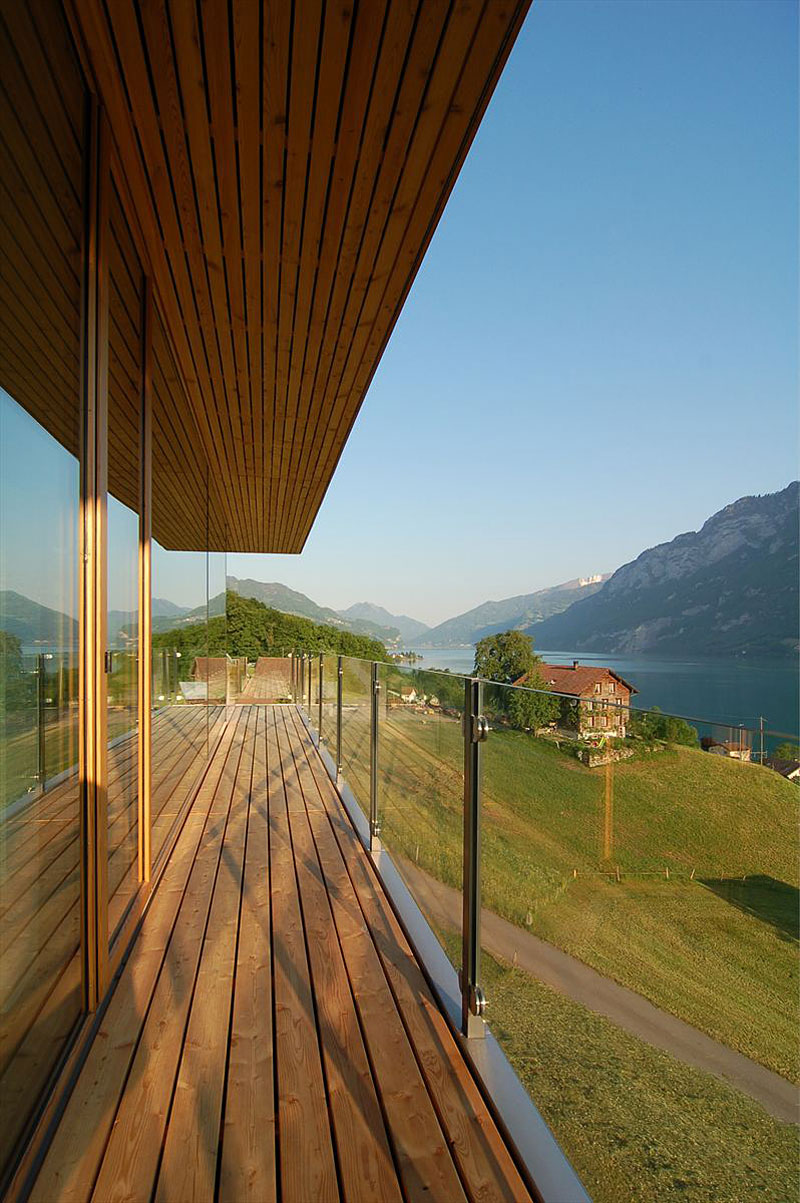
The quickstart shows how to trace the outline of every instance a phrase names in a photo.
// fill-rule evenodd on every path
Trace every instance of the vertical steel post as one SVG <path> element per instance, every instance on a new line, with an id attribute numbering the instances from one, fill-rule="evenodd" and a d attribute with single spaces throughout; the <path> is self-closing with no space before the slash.
<path id="1" fill-rule="evenodd" d="M 44 791 L 46 774 L 45 721 L 45 655 L 40 653 L 37 657 L 37 762 L 37 776 L 40 788 Z"/>
<path id="2" fill-rule="evenodd" d="M 312 717 L 313 697 L 313 670 L 312 672 L 313 657 L 309 652 L 307 659 L 307 712 L 310 721 Z"/>
<path id="3" fill-rule="evenodd" d="M 342 765 L 342 721 L 343 699 L 343 657 L 339 655 L 337 665 L 337 693 L 336 746 L 336 767 L 337 783 L 340 778 Z"/>
<path id="4" fill-rule="evenodd" d="M 320 652 L 319 659 L 318 690 L 318 735 L 320 742 L 322 737 L 323 709 L 323 695 L 324 673 L 324 654 Z"/>
<path id="5" fill-rule="evenodd" d="M 479 1037 L 485 1035 L 485 1025 L 482 1017 L 485 1007 L 485 999 L 479 983 L 480 963 L 480 923 L 481 901 L 480 876 L 481 858 L 480 835 L 480 778 L 481 763 L 480 748 L 488 733 L 488 726 L 481 714 L 482 684 L 479 680 L 467 678 L 465 682 L 464 723 L 463 881 L 462 948 L 462 965 L 460 978 L 462 998 L 462 1031 L 466 1037 Z"/>
<path id="6" fill-rule="evenodd" d="M 378 767 L 379 745 L 379 705 L 380 691 L 379 666 L 377 662 L 373 662 L 371 676 L 370 719 L 370 851 L 376 852 L 379 848 L 380 826 L 378 812 Z"/>

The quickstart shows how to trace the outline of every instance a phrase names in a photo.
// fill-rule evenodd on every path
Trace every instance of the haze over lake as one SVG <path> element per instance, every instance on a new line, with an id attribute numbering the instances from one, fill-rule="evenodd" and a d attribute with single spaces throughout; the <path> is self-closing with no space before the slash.
<path id="1" fill-rule="evenodd" d="M 645 709 L 656 705 L 663 711 L 726 724 L 756 728 L 762 715 L 767 728 L 796 737 L 800 725 L 797 666 L 791 661 L 695 660 L 672 660 L 635 656 L 580 654 L 577 658 L 584 664 L 601 664 L 612 668 L 639 690 L 633 705 Z M 474 647 L 458 648 L 429 648 L 416 651 L 422 658 L 418 668 L 445 669 L 455 673 L 470 674 L 474 661 Z M 543 650 L 539 654 L 552 663 L 571 663 L 576 657 L 570 652 Z"/>

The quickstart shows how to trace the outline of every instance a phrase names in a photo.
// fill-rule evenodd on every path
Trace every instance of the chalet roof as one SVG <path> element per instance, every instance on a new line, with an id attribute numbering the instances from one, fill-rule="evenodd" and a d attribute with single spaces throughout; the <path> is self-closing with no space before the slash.
<path id="1" fill-rule="evenodd" d="M 775 757 L 770 757 L 765 760 L 767 766 L 787 778 L 791 778 L 800 773 L 800 760 L 790 759 Z"/>
<path id="2" fill-rule="evenodd" d="M 639 691 L 613 670 L 607 667 L 592 665 L 559 665 L 543 663 L 538 666 L 537 671 L 549 687 L 557 693 L 579 697 L 593 691 L 596 684 L 602 684 L 612 680 L 621 684 L 633 694 Z M 529 674 L 525 674 L 513 683 L 519 685 L 527 684 Z"/>

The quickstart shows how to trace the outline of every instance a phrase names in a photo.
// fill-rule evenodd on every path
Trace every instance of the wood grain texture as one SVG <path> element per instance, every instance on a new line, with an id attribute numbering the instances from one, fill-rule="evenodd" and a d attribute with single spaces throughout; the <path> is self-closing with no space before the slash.
<path id="1" fill-rule="evenodd" d="M 296 552 L 302 548 L 362 401 L 524 15 L 530 0 L 376 0 L 355 6 L 348 0 L 209 0 L 199 6 L 182 0 L 116 1 L 70 0 L 109 120 L 180 381 L 184 413 L 191 416 L 213 477 L 226 483 L 220 495 L 228 550 Z M 201 549 L 188 515 L 172 522 L 167 546 Z M 70 120 L 59 118 L 69 147 Z M 52 205 L 51 221 L 63 220 Z"/>
<path id="2" fill-rule="evenodd" d="M 155 892 L 46 1156 L 31 1196 L 35 1203 L 164 1199 L 192 1203 L 270 1203 L 275 1200 L 494 1201 L 530 1198 L 375 876 L 309 736 L 291 706 L 243 704 L 229 710 L 224 732 Z"/>

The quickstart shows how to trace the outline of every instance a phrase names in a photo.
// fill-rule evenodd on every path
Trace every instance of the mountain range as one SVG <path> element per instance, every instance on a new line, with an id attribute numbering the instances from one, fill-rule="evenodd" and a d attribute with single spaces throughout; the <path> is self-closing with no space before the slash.
<path id="1" fill-rule="evenodd" d="M 563 612 L 525 627 L 538 647 L 576 652 L 714 656 L 786 656 L 798 647 L 798 502 L 800 487 L 797 480 L 778 493 L 741 498 L 710 517 L 698 531 L 689 532 L 642 552 L 635 560 L 619 568 L 595 595 L 580 599 Z"/>
<path id="2" fill-rule="evenodd" d="M 612 574 L 573 580 L 531 593 L 483 603 L 432 628 L 406 615 L 396 615 L 371 602 L 359 602 L 341 611 L 322 606 L 287 585 L 228 577 L 228 588 L 282 611 L 383 641 L 389 648 L 469 646 L 485 636 L 514 627 L 532 635 L 536 647 L 567 652 L 707 656 L 787 656 L 798 647 L 798 504 L 800 488 L 797 480 L 778 493 L 742 498 L 714 514 L 700 528 L 648 549 Z M 76 620 L 9 590 L 0 593 L 3 627 L 23 643 L 60 646 L 77 640 Z M 162 598 L 153 598 L 153 626 L 158 632 L 204 620 L 207 613 L 223 613 L 224 593 L 204 605 L 191 609 Z M 132 635 L 136 612 L 109 612 L 109 642 Z"/>
<path id="3" fill-rule="evenodd" d="M 608 574 L 598 574 L 582 581 L 577 578 L 555 586 L 497 601 L 488 601 L 429 630 L 417 641 L 421 648 L 470 646 L 486 636 L 510 629 L 522 629 L 535 622 L 565 610 L 579 599 L 596 593 L 608 578 Z"/>
<path id="4" fill-rule="evenodd" d="M 392 615 L 387 611 L 370 603 L 357 603 L 348 610 L 340 612 L 317 604 L 305 595 L 278 582 L 267 583 L 229 576 L 227 580 L 228 588 L 245 597 L 252 598 L 283 612 L 309 618 L 315 621 L 374 638 L 390 646 L 398 646 L 404 639 L 401 629 L 401 623 L 406 624 L 415 620 Z"/>

